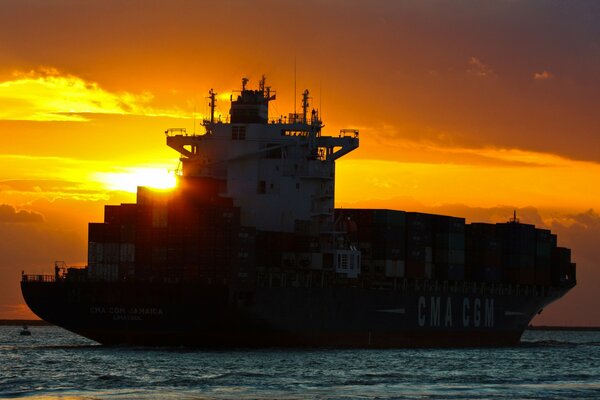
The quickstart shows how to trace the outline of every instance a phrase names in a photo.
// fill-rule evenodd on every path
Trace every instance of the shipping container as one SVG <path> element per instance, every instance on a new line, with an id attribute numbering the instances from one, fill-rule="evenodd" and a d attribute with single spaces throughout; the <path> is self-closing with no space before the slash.
<path id="1" fill-rule="evenodd" d="M 525 256 L 524 260 L 527 262 L 529 258 L 535 257 L 536 251 L 536 236 L 535 227 L 531 225 L 512 222 L 507 223 L 496 224 L 496 231 L 497 237 L 502 244 L 503 253 L 513 255 Z M 509 268 L 519 268 L 519 264 L 514 264 L 515 260 L 511 258 L 511 263 L 504 265 Z"/>
<path id="2" fill-rule="evenodd" d="M 376 260 L 404 260 L 405 248 L 406 213 L 402 211 L 398 211 L 382 209 L 336 209 L 336 219 L 343 221 L 343 225 L 348 232 L 349 239 L 360 247 L 369 246 L 370 253 L 366 256 Z"/>
<path id="3" fill-rule="evenodd" d="M 435 232 L 452 233 L 465 233 L 465 219 L 463 218 L 439 215 L 433 215 L 433 224 Z"/>
<path id="4" fill-rule="evenodd" d="M 423 262 L 417 262 L 411 261 L 413 262 L 407 260 L 405 266 L 405 277 L 412 279 L 426 279 L 431 277 L 431 264 Z"/>
<path id="5" fill-rule="evenodd" d="M 435 263 L 435 271 L 433 277 L 440 280 L 457 280 L 461 281 L 465 279 L 465 268 L 464 264 L 440 263 Z"/>
<path id="6" fill-rule="evenodd" d="M 105 242 L 105 227 L 108 226 L 104 223 L 88 223 L 88 242 L 101 243 Z"/>
<path id="7" fill-rule="evenodd" d="M 471 279 L 478 282 L 495 283 L 499 283 L 503 281 L 503 272 L 501 266 L 494 267 L 484 264 L 482 264 L 477 268 L 473 270 Z"/>
<path id="8" fill-rule="evenodd" d="M 552 273 L 552 277 L 553 283 L 558 284 L 563 284 L 569 281 L 575 280 L 574 273 L 574 265 L 571 261 L 571 250 L 567 248 L 559 247 L 552 249 L 551 267 Z"/>
<path id="9" fill-rule="evenodd" d="M 385 277 L 401 278 L 405 276 L 405 260 L 384 260 L 385 270 Z"/>

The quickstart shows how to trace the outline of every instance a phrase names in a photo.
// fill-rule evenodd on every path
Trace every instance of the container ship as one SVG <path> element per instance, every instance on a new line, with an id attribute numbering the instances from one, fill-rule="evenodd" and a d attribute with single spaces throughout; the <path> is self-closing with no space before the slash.
<path id="1" fill-rule="evenodd" d="M 515 346 L 533 317 L 576 285 L 576 271 L 569 249 L 558 246 L 556 234 L 519 221 L 515 216 L 506 223 L 466 223 L 464 218 L 385 209 L 356 209 L 334 208 L 335 161 L 359 147 L 359 131 L 344 128 L 337 135 L 325 136 L 318 111 L 309 106 L 309 91 L 302 92 L 302 112 L 269 120 L 269 104 L 276 96 L 262 78 L 256 90 L 247 88 L 248 80 L 243 78 L 241 91 L 233 92 L 229 115 L 223 120 L 215 116 L 216 92 L 209 91 L 210 117 L 203 121 L 203 134 L 189 134 L 183 129 L 166 130 L 166 144 L 181 154 L 177 188 L 166 192 L 139 186 L 136 203 L 105 206 L 103 223 L 89 223 L 88 265 L 84 268 L 69 268 L 56 262 L 53 275 L 22 275 L 21 288 L 26 303 L 39 318 L 103 344 L 216 347 L 306 346 L 383 348 L 406 347 Z"/>

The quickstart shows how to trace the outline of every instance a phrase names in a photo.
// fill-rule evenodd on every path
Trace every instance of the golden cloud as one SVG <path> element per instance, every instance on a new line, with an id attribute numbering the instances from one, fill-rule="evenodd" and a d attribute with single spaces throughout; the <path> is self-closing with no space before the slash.
<path id="1" fill-rule="evenodd" d="M 34 199 L 45 199 L 49 201 L 54 201 L 58 199 L 69 199 L 89 201 L 107 200 L 112 192 L 126 192 L 135 193 L 138 186 L 144 186 L 160 188 L 167 188 L 175 185 L 175 177 L 172 164 L 128 164 L 124 161 L 121 166 L 115 165 L 114 161 L 86 160 L 63 157 L 31 156 L 0 154 L 0 171 L 12 166 L 12 179 L 6 180 L 0 180 L 0 201 L 6 201 L 17 196 L 26 197 L 30 201 Z"/>
<path id="2" fill-rule="evenodd" d="M 396 198 L 399 193 L 410 199 L 419 199 L 420 203 L 426 206 L 435 206 L 441 202 L 484 207 L 492 207 L 509 204 L 515 207 L 523 207 L 532 206 L 544 208 L 555 208 L 560 207 L 566 210 L 578 210 L 600 207 L 600 189 L 589 182 L 595 182 L 600 174 L 600 164 L 570 160 L 547 154 L 489 148 L 482 151 L 484 156 L 510 161 L 506 164 L 470 165 L 453 163 L 385 161 L 369 159 L 356 159 L 340 160 L 337 167 L 336 198 L 338 205 L 350 202 L 366 202 L 378 199 L 383 200 Z M 462 149 L 463 152 L 475 150 Z M 582 193 L 586 196 L 577 195 Z"/>
<path id="3" fill-rule="evenodd" d="M 189 114 L 177 109 L 159 109 L 152 107 L 153 95 L 149 92 L 136 94 L 127 92 L 111 92 L 104 89 L 97 83 L 87 81 L 79 77 L 67 74 L 62 74 L 56 69 L 49 67 L 42 67 L 36 71 L 24 72 L 14 72 L 12 80 L 0 82 L 0 119 L 7 120 L 56 121 L 88 121 L 87 114 L 105 114 L 136 115 L 181 118 L 188 118 Z"/>

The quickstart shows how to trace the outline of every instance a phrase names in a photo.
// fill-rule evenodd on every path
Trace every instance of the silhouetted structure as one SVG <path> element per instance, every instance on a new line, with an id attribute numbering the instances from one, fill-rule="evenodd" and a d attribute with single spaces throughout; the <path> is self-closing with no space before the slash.
<path id="1" fill-rule="evenodd" d="M 556 235 L 514 219 L 504 224 L 466 224 L 463 218 L 381 209 L 334 209 L 335 160 L 359 147 L 359 131 L 344 129 L 336 136 L 325 136 L 316 110 L 309 111 L 309 91 L 302 94 L 302 112 L 269 120 L 269 103 L 275 96 L 262 78 L 258 90 L 250 90 L 244 78 L 241 92 L 232 101 L 229 121 L 215 118 L 216 92 L 210 90 L 210 118 L 203 122 L 205 134 L 189 135 L 180 129 L 167 130 L 167 145 L 181 153 L 182 170 L 177 189 L 166 193 L 139 187 L 136 203 L 105 207 L 104 223 L 89 223 L 88 267 L 80 270 L 57 264 L 55 276 L 22 276 L 22 292 L 30 308 L 43 319 L 100 342 L 155 345 L 242 346 L 312 345 L 369 347 L 506 345 L 516 343 L 534 315 L 575 286 L 575 268 L 568 249 L 558 247 Z"/>

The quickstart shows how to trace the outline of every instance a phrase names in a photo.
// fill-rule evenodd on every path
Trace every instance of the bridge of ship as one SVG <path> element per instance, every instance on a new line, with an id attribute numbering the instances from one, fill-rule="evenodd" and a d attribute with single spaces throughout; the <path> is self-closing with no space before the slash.
<path id="1" fill-rule="evenodd" d="M 359 147 L 359 131 L 355 129 L 341 129 L 338 136 L 324 136 L 320 134 L 320 127 L 316 128 L 315 124 L 299 123 L 286 123 L 272 122 L 267 125 L 272 129 L 281 132 L 281 138 L 274 140 L 270 137 L 263 140 L 270 143 L 277 142 L 279 147 L 283 148 L 292 141 L 306 141 L 316 149 L 315 158 L 324 161 L 334 161 Z M 207 134 L 189 134 L 183 128 L 170 129 L 165 132 L 167 139 L 167 145 L 177 151 L 184 157 L 191 159 L 201 157 L 203 143 L 212 140 L 225 140 L 224 136 L 217 138 L 213 129 L 227 126 L 233 128 L 239 125 L 215 123 L 207 125 Z M 268 147 L 251 154 L 244 154 L 247 156 L 276 149 L 278 147 Z"/>

